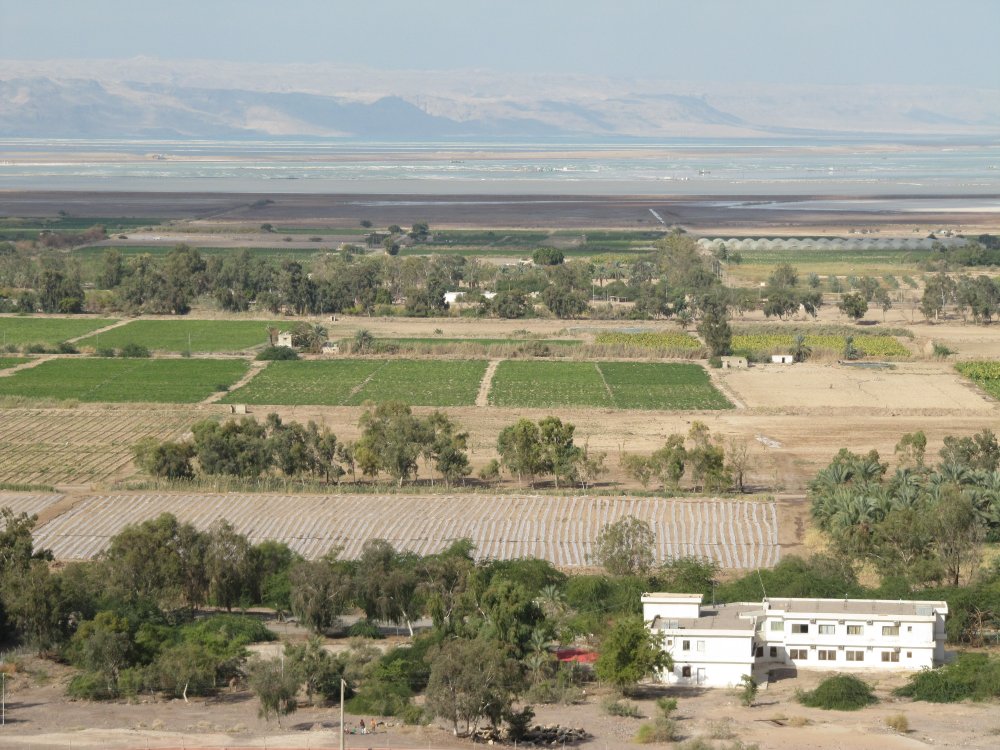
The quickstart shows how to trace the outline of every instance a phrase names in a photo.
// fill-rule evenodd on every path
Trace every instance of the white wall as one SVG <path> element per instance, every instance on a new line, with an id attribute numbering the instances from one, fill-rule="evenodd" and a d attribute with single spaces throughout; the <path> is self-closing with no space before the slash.
<path id="1" fill-rule="evenodd" d="M 679 630 L 666 632 L 664 636 L 664 650 L 671 655 L 674 662 L 674 670 L 660 675 L 660 680 L 670 684 L 697 685 L 712 687 L 736 686 L 740 681 L 743 674 L 752 674 L 753 660 L 751 649 L 753 641 L 753 631 L 726 631 L 708 634 L 704 632 Z M 690 667 L 690 676 L 684 676 L 684 667 Z"/>

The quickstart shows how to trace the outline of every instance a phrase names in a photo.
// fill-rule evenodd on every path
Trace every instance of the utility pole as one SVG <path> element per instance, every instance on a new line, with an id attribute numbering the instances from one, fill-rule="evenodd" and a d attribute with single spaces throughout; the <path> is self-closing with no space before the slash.
<path id="1" fill-rule="evenodd" d="M 342 677 L 340 680 L 340 729 L 339 750 L 344 750 L 345 744 L 344 708 L 345 681 Z"/>

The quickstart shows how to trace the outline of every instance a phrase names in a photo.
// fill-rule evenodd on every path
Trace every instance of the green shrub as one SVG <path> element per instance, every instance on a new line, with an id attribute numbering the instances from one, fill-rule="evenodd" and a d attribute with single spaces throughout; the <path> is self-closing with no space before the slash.
<path id="1" fill-rule="evenodd" d="M 425 725 L 429 723 L 429 719 L 426 714 L 423 708 L 410 702 L 405 705 L 396 715 L 405 725 Z"/>
<path id="2" fill-rule="evenodd" d="M 299 356 L 297 352 L 290 347 L 284 346 L 267 346 L 254 358 L 259 361 L 277 361 L 298 360 Z"/>
<path id="3" fill-rule="evenodd" d="M 351 637 L 357 637 L 371 639 L 381 639 L 383 636 L 378 626 L 374 623 L 367 619 L 360 619 L 348 628 L 348 635 Z"/>
<path id="4" fill-rule="evenodd" d="M 142 345 L 131 342 L 123 345 L 118 355 L 123 358 L 149 358 L 151 355 L 150 350 L 146 347 Z"/>
<path id="5" fill-rule="evenodd" d="M 654 722 L 642 724 L 637 731 L 633 741 L 639 744 L 646 744 L 674 742 L 677 738 L 677 726 L 675 720 L 659 717 Z"/>
<path id="6" fill-rule="evenodd" d="M 610 716 L 637 718 L 641 716 L 638 706 L 635 704 L 612 696 L 605 699 L 602 703 L 602 709 Z"/>
<path id="7" fill-rule="evenodd" d="M 70 697 L 85 700 L 105 700 L 117 697 L 117 687 L 104 676 L 95 672 L 86 671 L 75 675 L 70 681 L 67 688 L 67 692 Z"/>
<path id="8" fill-rule="evenodd" d="M 896 690 L 896 694 L 918 700 L 940 703 L 954 702 L 968 699 L 979 701 L 1000 697 L 1000 658 L 981 653 L 963 653 L 951 664 L 932 670 L 923 670 L 913 675 L 905 686 Z"/>
<path id="9" fill-rule="evenodd" d="M 113 358 L 117 356 L 117 352 L 114 348 L 110 347 L 100 347 L 95 350 L 95 356 L 100 357 L 109 358 Z"/>
<path id="10" fill-rule="evenodd" d="M 934 341 L 933 346 L 933 356 L 939 359 L 944 359 L 956 352 L 945 345 Z"/>
<path id="11" fill-rule="evenodd" d="M 830 710 L 854 711 L 877 702 L 871 686 L 862 680 L 852 675 L 838 674 L 825 679 L 812 691 L 799 691 L 796 695 L 797 700 L 805 706 Z"/>
<path id="12" fill-rule="evenodd" d="M 43 354 L 48 353 L 48 351 L 44 344 L 36 343 L 25 345 L 23 352 L 27 354 Z"/>
<path id="13" fill-rule="evenodd" d="M 71 343 L 63 341 L 58 343 L 57 348 L 57 352 L 61 354 L 78 354 L 79 350 Z"/>
<path id="14" fill-rule="evenodd" d="M 709 366 L 715 369 L 720 369 L 722 366 L 722 361 L 720 356 L 713 356 L 708 359 Z"/>

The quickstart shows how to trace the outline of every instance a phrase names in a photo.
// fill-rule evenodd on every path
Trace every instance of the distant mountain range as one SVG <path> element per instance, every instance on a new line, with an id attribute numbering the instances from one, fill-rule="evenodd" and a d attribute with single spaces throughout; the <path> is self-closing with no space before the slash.
<path id="1" fill-rule="evenodd" d="M 269 65 L 195 61 L 163 61 L 142 58 L 125 61 L 0 61 L 0 136 L 59 138 L 242 138 L 284 136 L 322 136 L 385 140 L 434 140 L 524 137 L 643 138 L 696 137 L 724 138 L 796 135 L 1000 136 L 1000 89 L 959 89 L 948 87 L 822 87 L 684 83 L 658 80 L 622 81 L 574 76 L 503 75 L 480 71 L 383 71 L 327 65 Z"/>

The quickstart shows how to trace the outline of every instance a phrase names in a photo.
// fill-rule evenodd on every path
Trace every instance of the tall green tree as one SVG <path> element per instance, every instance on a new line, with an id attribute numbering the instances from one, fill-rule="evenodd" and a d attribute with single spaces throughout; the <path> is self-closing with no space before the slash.
<path id="1" fill-rule="evenodd" d="M 649 524 L 633 516 L 628 516 L 617 521 L 603 526 L 597 537 L 595 547 L 595 559 L 609 574 L 617 576 L 628 576 L 646 573 L 653 566 L 655 536 Z"/>
<path id="2" fill-rule="evenodd" d="M 629 616 L 618 619 L 600 645 L 600 656 L 594 666 L 598 678 L 625 693 L 635 688 L 639 682 L 661 670 L 670 670 L 674 665 L 669 654 L 663 650 L 662 635 L 651 632 L 641 618 Z"/>

